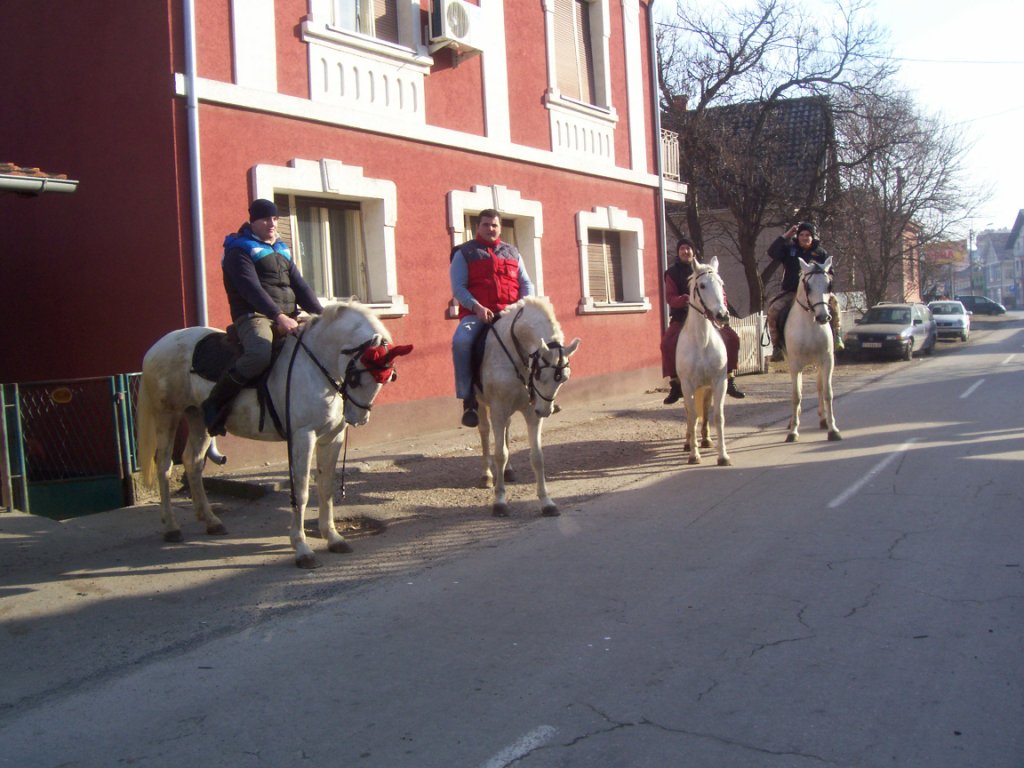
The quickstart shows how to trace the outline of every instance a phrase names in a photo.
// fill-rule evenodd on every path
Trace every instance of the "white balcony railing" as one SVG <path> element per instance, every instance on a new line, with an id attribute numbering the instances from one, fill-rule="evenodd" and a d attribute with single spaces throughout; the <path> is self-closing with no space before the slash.
<path id="1" fill-rule="evenodd" d="M 677 133 L 666 129 L 661 129 L 661 151 L 662 169 L 663 177 L 668 180 L 680 181 L 679 166 L 679 142 Z"/>

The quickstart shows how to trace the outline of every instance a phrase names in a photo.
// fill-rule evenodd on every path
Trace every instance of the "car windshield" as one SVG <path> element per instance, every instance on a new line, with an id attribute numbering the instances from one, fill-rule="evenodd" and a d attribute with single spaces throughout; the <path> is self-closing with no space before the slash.
<path id="1" fill-rule="evenodd" d="M 904 307 L 874 307 L 865 314 L 863 321 L 866 324 L 910 324 L 910 310 Z"/>
<path id="2" fill-rule="evenodd" d="M 960 304 L 952 303 L 939 303 L 929 305 L 932 312 L 936 314 L 952 315 L 957 314 L 963 314 L 963 309 Z"/>

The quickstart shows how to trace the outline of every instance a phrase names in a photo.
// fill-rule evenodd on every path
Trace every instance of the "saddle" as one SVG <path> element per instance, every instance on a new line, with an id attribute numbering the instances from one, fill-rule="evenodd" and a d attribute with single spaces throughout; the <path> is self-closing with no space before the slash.
<path id="1" fill-rule="evenodd" d="M 216 382 L 235 362 L 243 353 L 243 348 L 233 323 L 226 331 L 212 331 L 201 339 L 194 348 L 191 364 L 191 372 L 211 382 Z M 268 411 L 279 434 L 285 439 L 285 430 L 271 399 L 268 387 L 269 376 L 284 345 L 285 337 L 275 334 L 272 347 L 271 362 L 262 374 L 246 383 L 244 388 L 255 388 L 260 409 L 259 427 L 262 431 Z"/>

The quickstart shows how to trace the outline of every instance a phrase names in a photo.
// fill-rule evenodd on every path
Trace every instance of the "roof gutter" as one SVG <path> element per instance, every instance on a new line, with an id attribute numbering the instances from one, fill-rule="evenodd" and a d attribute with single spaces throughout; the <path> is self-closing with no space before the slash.
<path id="1" fill-rule="evenodd" d="M 183 0 L 183 14 L 185 38 L 185 68 L 187 120 L 189 140 L 189 163 L 193 254 L 196 288 L 196 303 L 197 325 L 208 326 L 207 285 L 202 207 L 202 192 L 198 103 L 196 84 L 197 76 L 197 66 L 195 24 L 195 0 Z"/>
<path id="2" fill-rule="evenodd" d="M 30 196 L 37 196 L 49 192 L 72 193 L 76 191 L 79 182 L 74 180 L 16 175 L 0 174 L 0 191 L 9 192 Z"/>

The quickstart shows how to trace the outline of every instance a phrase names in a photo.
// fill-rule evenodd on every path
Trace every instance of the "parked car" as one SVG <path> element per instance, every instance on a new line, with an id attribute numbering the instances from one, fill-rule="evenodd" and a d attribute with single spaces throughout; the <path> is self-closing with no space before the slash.
<path id="1" fill-rule="evenodd" d="M 964 342 L 968 341 L 970 330 L 970 319 L 971 313 L 964 306 L 962 302 L 955 300 L 940 300 L 931 302 L 927 305 L 931 311 L 936 324 L 937 338 L 942 339 L 959 339 Z"/>
<path id="2" fill-rule="evenodd" d="M 954 298 L 961 302 L 967 310 L 974 314 L 1001 315 L 1006 313 L 1006 309 L 1004 305 L 985 296 L 975 295 L 961 295 Z"/>
<path id="3" fill-rule="evenodd" d="M 936 343 L 936 324 L 931 312 L 926 305 L 918 303 L 883 303 L 870 308 L 862 318 L 856 321 L 856 326 L 844 334 L 844 344 L 849 353 L 874 353 L 893 356 L 909 361 L 915 352 L 931 353 Z"/>

